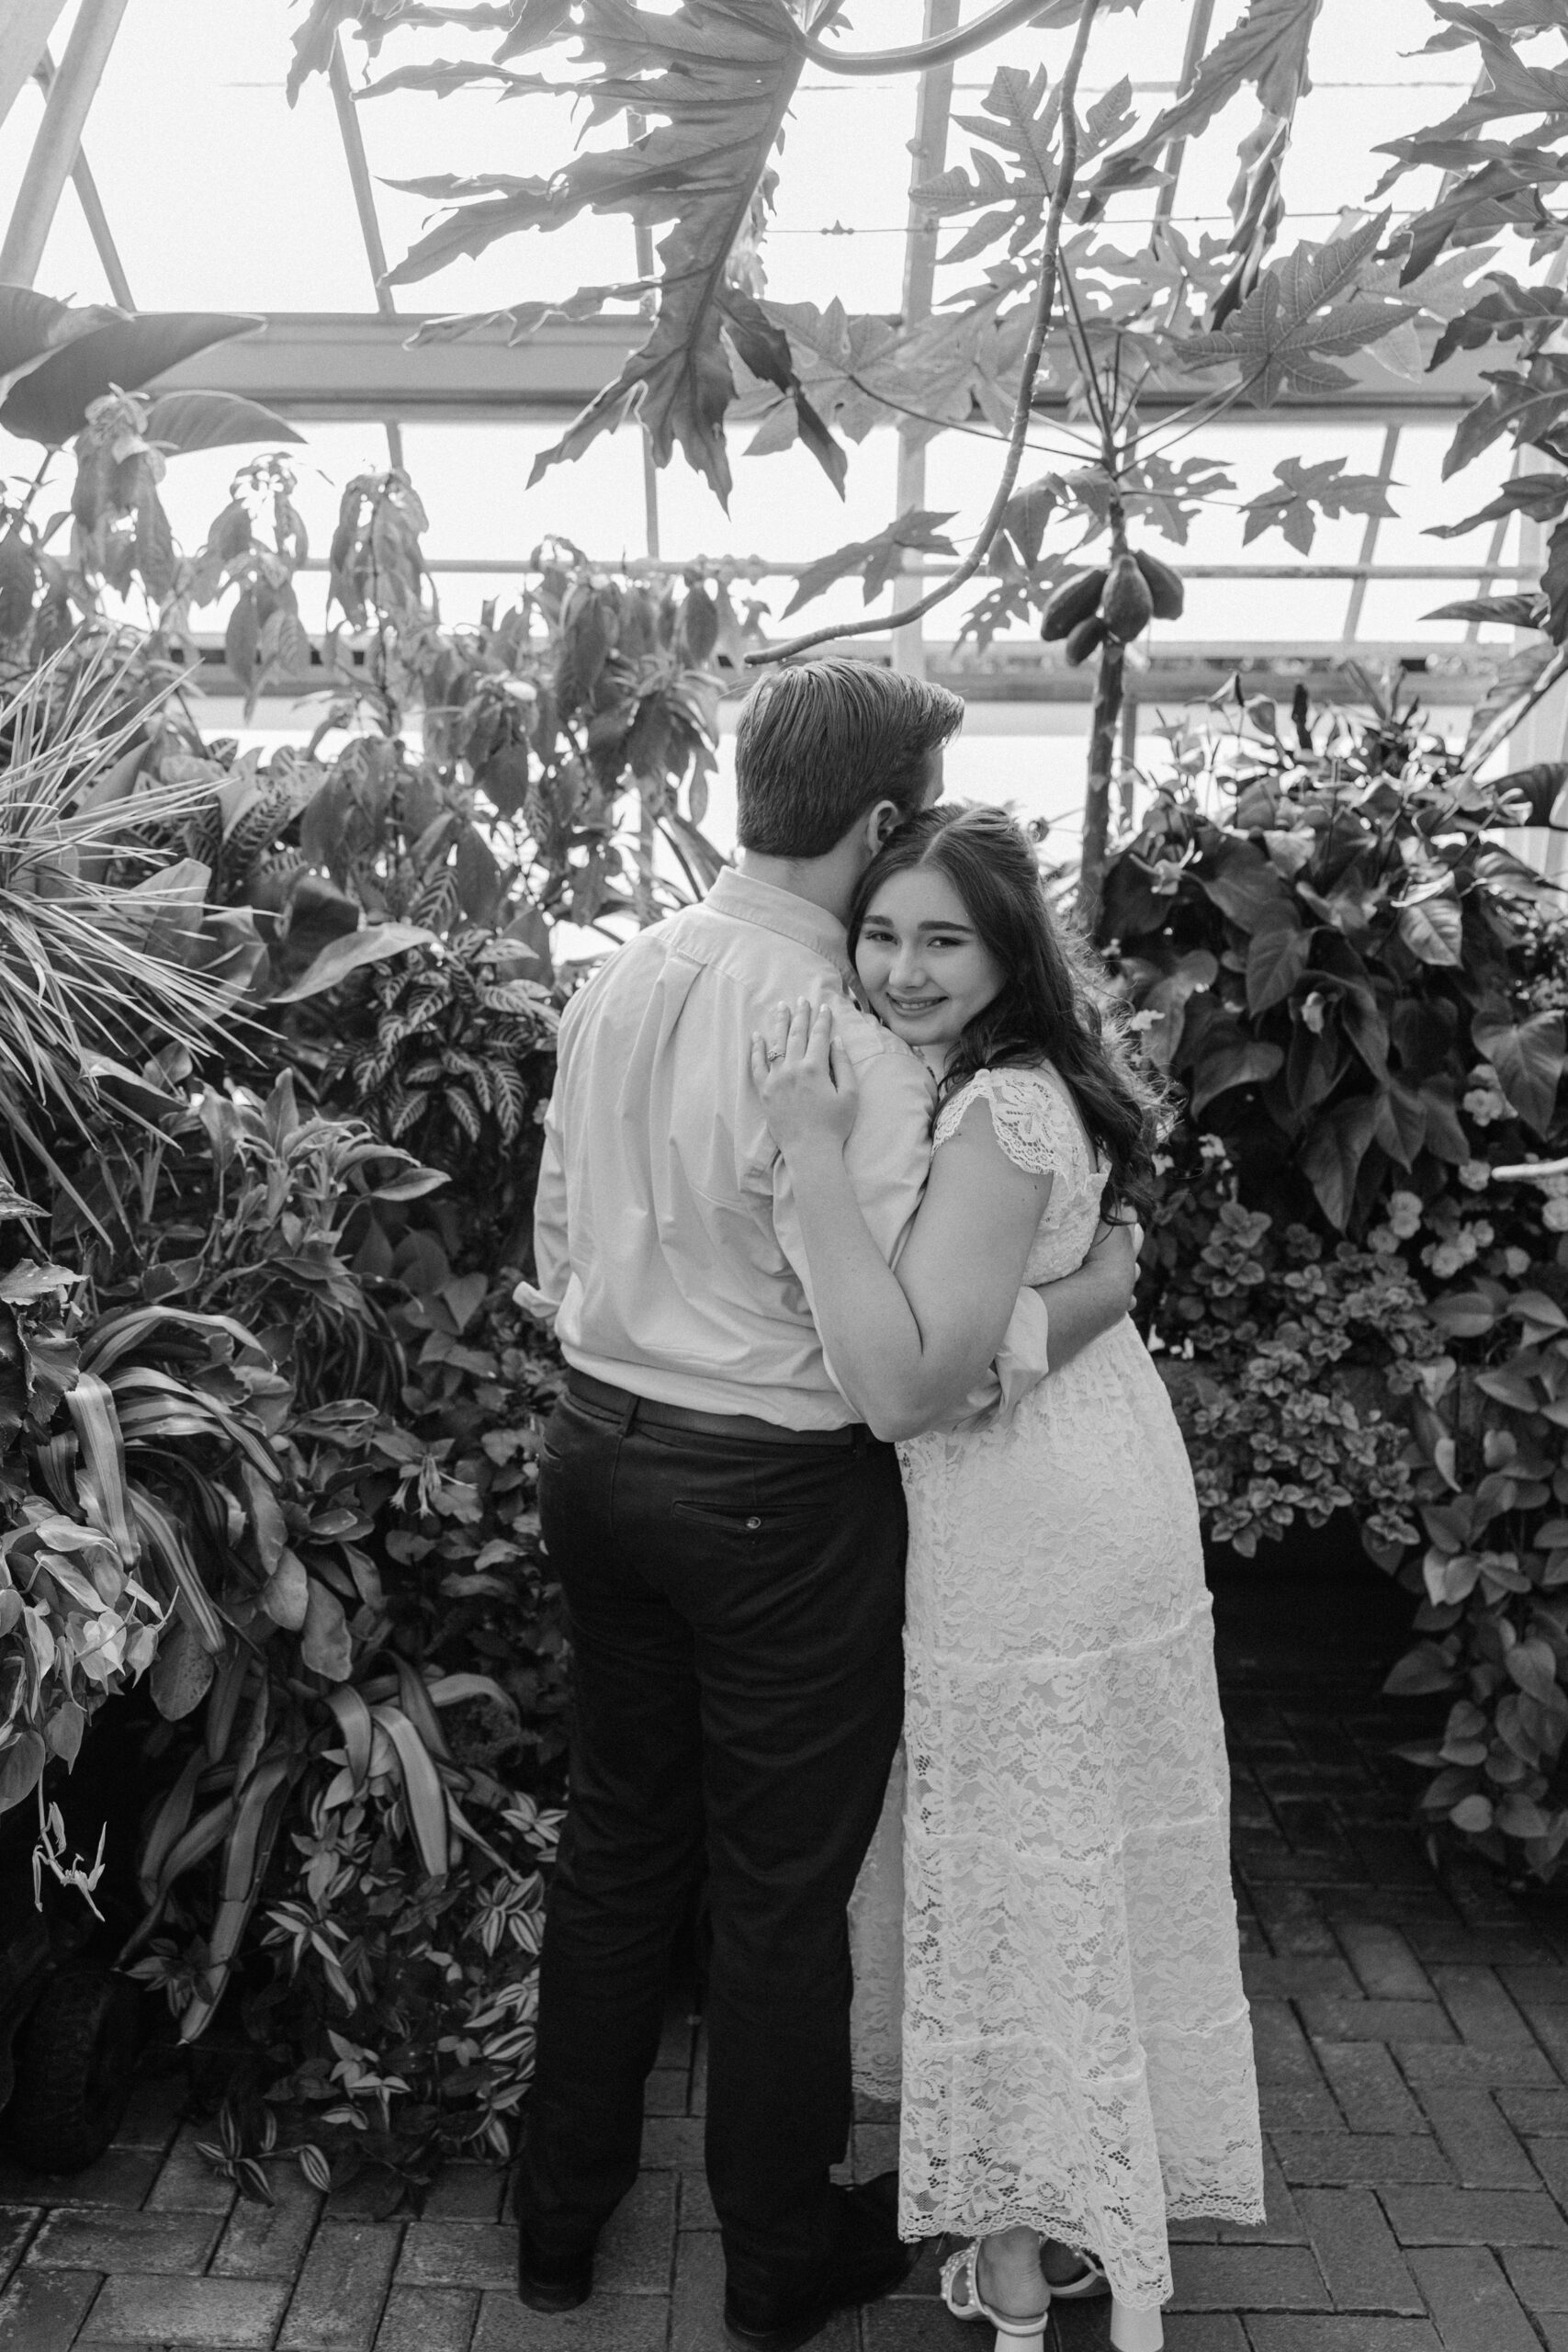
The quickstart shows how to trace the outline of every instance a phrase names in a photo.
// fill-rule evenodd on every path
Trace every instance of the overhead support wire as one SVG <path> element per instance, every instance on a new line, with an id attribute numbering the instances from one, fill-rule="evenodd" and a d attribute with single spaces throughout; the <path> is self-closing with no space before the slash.
<path id="1" fill-rule="evenodd" d="M 114 303 L 122 309 L 132 311 L 136 307 L 99 194 L 84 150 L 80 146 L 70 175 Z M 39 56 L 34 74 L 47 100 L 57 75 L 46 43 Z"/>
<path id="2" fill-rule="evenodd" d="M 80 8 L 52 86 L 22 180 L 0 253 L 0 282 L 27 287 L 33 285 L 63 188 L 76 163 L 85 125 L 129 0 L 93 0 Z M 37 63 L 42 41 L 28 70 Z"/>
<path id="3" fill-rule="evenodd" d="M 378 310 L 383 317 L 395 318 L 398 314 L 388 280 L 389 268 L 360 122 L 340 37 L 334 32 L 329 61 L 329 81 L 367 258 L 371 271 Z M 391 466 L 405 470 L 400 423 L 387 417 L 383 420 Z"/>

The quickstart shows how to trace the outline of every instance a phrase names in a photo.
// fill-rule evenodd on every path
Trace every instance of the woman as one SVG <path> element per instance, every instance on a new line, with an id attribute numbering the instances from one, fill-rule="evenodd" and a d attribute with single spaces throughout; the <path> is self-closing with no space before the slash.
<path id="1" fill-rule="evenodd" d="M 929 811 L 897 833 L 868 868 L 852 915 L 850 941 L 864 995 L 881 1020 L 925 1058 L 938 1080 L 931 1181 L 895 1274 L 873 1245 L 845 1176 L 841 1148 L 856 1115 L 852 1071 L 833 1042 L 830 1011 L 799 1006 L 753 1044 L 754 1078 L 795 1187 L 826 1351 L 843 1392 L 879 1435 L 897 1439 L 908 1507 L 900 2230 L 906 2238 L 955 2232 L 975 2239 L 942 2272 L 950 2309 L 996 2324 L 998 2344 L 1042 2336 L 1053 2240 L 1093 2253 L 1112 2290 L 1111 2341 L 1122 2352 L 1154 2352 L 1170 2285 L 1167 2220 L 1214 2213 L 1243 2224 L 1263 2219 L 1256 2086 L 1228 1867 L 1228 1783 L 1192 1478 L 1161 1380 L 1126 1320 L 1028 1394 L 1010 1419 L 943 1430 L 995 1352 L 1021 1285 L 1053 1279 L 1081 1261 L 1103 1211 L 1132 1202 L 1149 1170 L 1155 1109 L 1051 923 L 1029 842 L 999 810 Z M 866 1889 L 890 1873 L 874 1853 Z"/>

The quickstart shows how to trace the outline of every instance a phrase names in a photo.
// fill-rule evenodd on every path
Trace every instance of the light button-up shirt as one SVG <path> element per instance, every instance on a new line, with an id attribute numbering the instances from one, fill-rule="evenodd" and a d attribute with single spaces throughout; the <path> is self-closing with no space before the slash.
<path id="1" fill-rule="evenodd" d="M 559 1032 L 558 1075 L 547 1117 L 535 1230 L 538 1288 L 557 1307 L 557 1332 L 569 1365 L 650 1399 L 709 1412 L 745 1414 L 792 1429 L 827 1430 L 859 1419 L 834 1385 L 812 1317 L 810 1276 L 787 1169 L 770 1135 L 749 1065 L 752 1035 L 781 1000 L 831 998 L 860 1089 L 860 1112 L 844 1152 L 852 1187 L 881 1254 L 893 1263 L 915 1216 L 929 1170 L 932 1080 L 919 1057 L 853 1003 L 844 926 L 815 903 L 728 868 L 705 900 L 639 933 L 617 950 L 567 1006 Z"/>

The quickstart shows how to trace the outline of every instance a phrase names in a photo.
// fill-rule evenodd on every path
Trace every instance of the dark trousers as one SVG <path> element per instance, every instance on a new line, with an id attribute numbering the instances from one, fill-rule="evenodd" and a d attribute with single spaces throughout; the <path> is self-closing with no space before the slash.
<path id="1" fill-rule="evenodd" d="M 875 1825 L 900 1727 L 905 1509 L 894 1449 L 864 1435 L 839 1449 L 694 1434 L 645 1423 L 627 1396 L 618 1409 L 602 1395 L 564 1398 L 547 1429 L 539 1487 L 544 1537 L 566 1597 L 575 1679 L 570 1798 L 542 1947 L 536 2067 L 518 2195 L 522 2226 L 540 2257 L 569 2259 L 589 2245 L 638 2174 L 644 2082 L 657 2052 L 670 1959 L 705 1855 L 713 1935 L 708 1995 L 707 2169 L 732 2289 L 747 2298 L 809 2288 L 832 2253 L 837 2226 L 828 2172 L 845 2154 L 852 2114 L 846 1905 Z"/>

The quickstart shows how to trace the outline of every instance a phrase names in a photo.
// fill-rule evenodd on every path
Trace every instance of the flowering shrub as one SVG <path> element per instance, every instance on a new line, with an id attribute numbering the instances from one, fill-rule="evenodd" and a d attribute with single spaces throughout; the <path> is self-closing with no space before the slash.
<path id="1" fill-rule="evenodd" d="M 1251 1555 L 1261 1539 L 1280 1535 L 1297 1515 L 1319 1528 L 1338 1510 L 1355 1509 L 1373 1545 L 1396 1552 L 1416 1540 L 1408 1430 L 1384 1406 L 1431 1377 L 1426 1361 L 1438 1347 L 1417 1290 L 1400 1265 L 1370 1250 L 1332 1243 L 1299 1222 L 1279 1230 L 1269 1214 L 1243 1207 L 1221 1148 L 1190 1149 L 1184 1177 L 1171 1167 L 1144 1252 L 1140 1306 L 1183 1426 L 1205 1522 L 1212 1537 Z"/>

